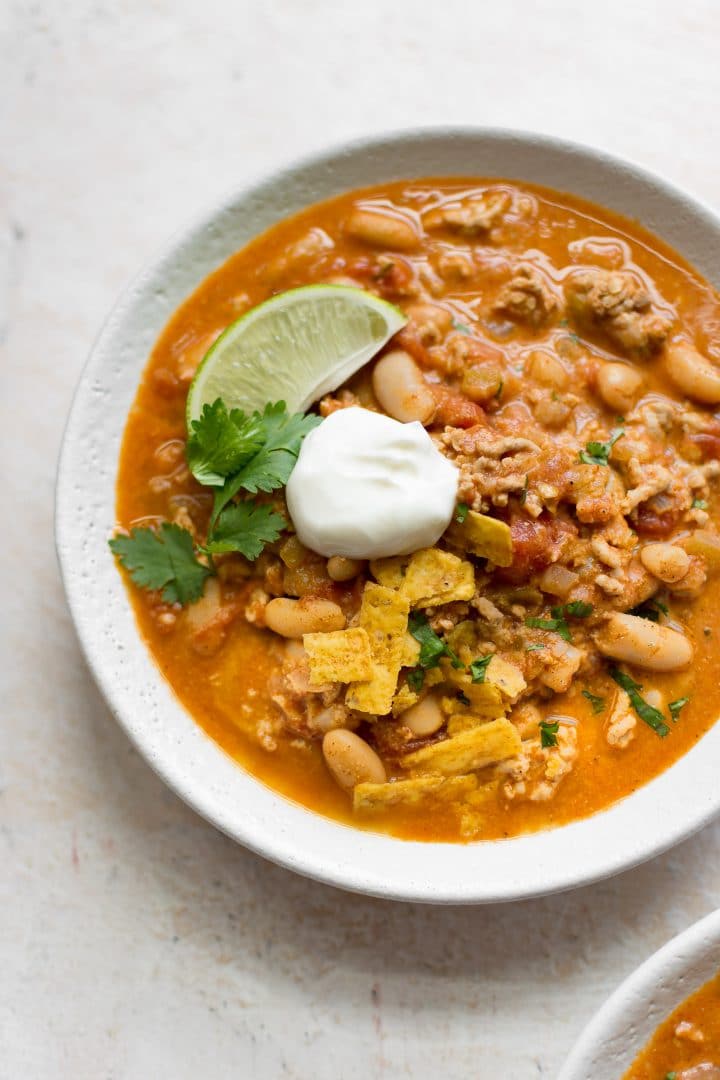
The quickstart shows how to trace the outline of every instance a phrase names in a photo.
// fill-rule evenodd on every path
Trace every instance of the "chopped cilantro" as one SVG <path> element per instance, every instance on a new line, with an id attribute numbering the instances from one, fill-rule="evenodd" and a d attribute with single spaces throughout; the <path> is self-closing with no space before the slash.
<path id="1" fill-rule="evenodd" d="M 664 1080 L 677 1080 L 677 1074 L 674 1070 L 670 1072 L 666 1073 Z"/>
<path id="2" fill-rule="evenodd" d="M 532 617 L 526 618 L 525 623 L 528 627 L 557 632 L 565 641 L 571 642 L 571 637 L 570 630 L 567 623 L 564 618 L 554 618 L 548 619 Z"/>
<path id="3" fill-rule="evenodd" d="M 455 520 L 458 524 L 462 524 L 466 520 L 469 510 L 469 506 L 464 503 L 458 503 L 455 512 Z"/>
<path id="4" fill-rule="evenodd" d="M 691 505 L 693 509 L 707 510 L 708 504 L 706 500 L 699 498 L 694 498 Z"/>
<path id="5" fill-rule="evenodd" d="M 471 705 L 470 699 L 464 693 L 462 690 L 458 690 L 456 697 L 458 701 L 467 706 Z"/>
<path id="6" fill-rule="evenodd" d="M 408 685 L 415 693 L 419 693 L 424 684 L 425 676 L 425 670 L 421 667 L 416 667 L 408 671 L 406 679 Z"/>
<path id="7" fill-rule="evenodd" d="M 520 504 L 524 505 L 527 499 L 528 494 L 529 482 L 529 477 L 526 473 L 523 487 L 520 496 Z"/>
<path id="8" fill-rule="evenodd" d="M 197 560 L 191 535 L 189 531 L 169 522 L 163 522 L 158 531 L 148 528 L 136 528 L 127 536 L 117 536 L 109 541 L 110 548 L 128 571 L 133 582 L 140 587 L 151 590 L 162 590 L 162 597 L 166 602 L 185 604 L 197 601 L 202 594 L 205 580 L 213 571 Z"/>
<path id="9" fill-rule="evenodd" d="M 598 714 L 604 711 L 606 704 L 606 700 L 602 697 L 594 694 L 587 690 L 583 690 L 582 694 L 590 703 L 592 708 L 593 714 Z"/>
<path id="10" fill-rule="evenodd" d="M 472 681 L 474 683 L 484 683 L 488 666 L 493 657 L 493 654 L 488 654 L 475 660 L 469 665 Z"/>
<path id="11" fill-rule="evenodd" d="M 433 631 L 424 615 L 418 612 L 413 612 L 410 616 L 408 626 L 409 632 L 420 644 L 419 666 L 426 669 L 436 667 L 442 657 L 447 657 L 454 668 L 460 669 L 464 666 L 458 658 L 449 647 L 446 642 Z"/>
<path id="12" fill-rule="evenodd" d="M 573 601 L 561 607 L 552 609 L 553 615 L 564 610 L 564 613 L 568 616 L 581 619 L 589 617 L 593 611 L 593 605 L 589 603 L 581 601 Z"/>
<path id="13" fill-rule="evenodd" d="M 609 457 L 612 449 L 615 444 L 624 434 L 624 430 L 619 428 L 612 431 L 607 442 L 591 441 L 586 444 L 585 450 L 581 451 L 579 455 L 579 459 L 582 463 L 606 466 L 609 464 Z"/>
<path id="14" fill-rule="evenodd" d="M 610 669 L 610 674 L 614 681 L 627 693 L 633 708 L 639 717 L 643 721 L 655 731 L 657 735 L 664 738 L 669 734 L 670 730 L 665 721 L 662 713 L 643 699 L 639 692 L 643 689 L 641 684 L 636 683 L 628 674 L 614 667 Z"/>
<path id="15" fill-rule="evenodd" d="M 629 614 L 655 622 L 659 622 L 660 614 L 668 615 L 669 611 L 668 606 L 656 599 L 650 599 L 630 610 Z"/>
<path id="16" fill-rule="evenodd" d="M 675 722 L 679 719 L 679 715 L 681 711 L 688 703 L 690 699 L 686 695 L 669 703 L 668 708 L 670 713 L 671 719 Z"/>
<path id="17" fill-rule="evenodd" d="M 592 605 L 582 601 L 574 601 L 564 605 L 553 606 L 551 610 L 552 619 L 530 617 L 525 620 L 526 625 L 533 628 L 554 631 L 567 642 L 573 641 L 566 617 L 577 618 L 587 618 L 593 611 Z"/>
<path id="18" fill-rule="evenodd" d="M 256 504 L 253 500 L 229 505 L 222 511 L 216 521 L 211 534 L 203 550 L 211 555 L 229 552 L 239 552 L 251 561 L 258 557 L 267 543 L 273 542 L 278 538 L 285 527 L 286 523 L 283 517 L 266 504 Z"/>
<path id="19" fill-rule="evenodd" d="M 504 380 L 501 378 L 499 381 L 498 386 L 493 396 L 495 399 L 499 400 L 501 399 L 504 387 Z"/>
<path id="20" fill-rule="evenodd" d="M 525 646 L 525 651 L 528 652 L 543 650 L 546 646 L 541 643 L 537 643 L 529 645 Z"/>
<path id="21" fill-rule="evenodd" d="M 471 331 L 470 327 L 466 324 L 456 319 L 452 319 L 452 327 L 461 333 L 466 335 L 470 335 Z"/>
<path id="22" fill-rule="evenodd" d="M 554 747 L 558 744 L 557 734 L 559 730 L 559 721 L 540 720 L 539 725 L 541 736 L 541 746 L 544 748 Z"/>

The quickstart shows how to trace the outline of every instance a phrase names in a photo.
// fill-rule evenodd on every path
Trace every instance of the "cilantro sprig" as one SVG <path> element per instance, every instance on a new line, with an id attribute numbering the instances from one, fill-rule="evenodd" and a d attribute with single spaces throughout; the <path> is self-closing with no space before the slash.
<path id="1" fill-rule="evenodd" d="M 212 570 L 198 560 L 190 533 L 176 524 L 163 522 L 158 531 L 148 528 L 135 528 L 127 535 L 119 535 L 109 541 L 110 548 L 128 571 L 132 581 L 141 588 L 152 590 L 162 590 L 162 598 L 169 603 L 187 604 L 197 601 L 202 594 L 206 578 L 212 574 Z"/>
<path id="2" fill-rule="evenodd" d="M 610 454 L 615 443 L 625 434 L 624 429 L 620 428 L 616 428 L 611 433 L 606 442 L 592 441 L 588 442 L 584 450 L 579 452 L 579 459 L 581 463 L 608 466 Z"/>
<path id="3" fill-rule="evenodd" d="M 321 417 L 310 414 L 290 414 L 283 401 L 273 404 L 268 404 L 262 414 L 256 412 L 251 419 L 257 420 L 261 427 L 263 437 L 261 445 L 254 454 L 243 462 L 238 469 L 227 473 L 221 487 L 216 490 L 210 526 L 212 530 L 224 507 L 242 490 L 255 494 L 262 492 L 268 493 L 286 485 L 298 456 L 303 438 L 321 422 Z"/>
<path id="4" fill-rule="evenodd" d="M 285 519 L 270 505 L 247 499 L 234 501 L 241 490 L 253 495 L 259 492 L 270 493 L 285 485 L 296 462 L 303 439 L 321 420 L 319 416 L 289 413 L 283 401 L 267 405 L 262 413 L 257 411 L 248 416 L 239 409 L 228 410 L 221 399 L 204 406 L 200 419 L 191 422 L 186 454 L 191 471 L 200 484 L 214 489 L 214 499 L 207 537 L 204 544 L 196 544 L 190 531 L 164 521 L 158 530 L 147 528 L 134 529 L 129 536 L 118 536 L 110 541 L 111 549 L 128 571 L 134 583 L 146 589 L 161 590 L 166 601 L 187 604 L 200 599 L 206 578 L 214 573 L 212 555 L 236 551 L 253 562 L 267 545 L 278 539 L 286 524 Z"/>

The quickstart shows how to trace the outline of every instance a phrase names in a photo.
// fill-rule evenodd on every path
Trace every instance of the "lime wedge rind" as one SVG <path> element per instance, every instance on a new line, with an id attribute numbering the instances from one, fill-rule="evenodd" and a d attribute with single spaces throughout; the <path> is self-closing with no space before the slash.
<path id="1" fill-rule="evenodd" d="M 187 398 L 187 425 L 200 416 L 204 405 L 221 397 L 228 408 L 239 408 L 245 411 L 262 410 L 268 401 L 285 400 L 291 412 L 302 411 L 325 394 L 335 389 L 365 364 L 407 321 L 403 313 L 393 305 L 368 292 L 347 286 L 318 284 L 298 288 L 279 294 L 250 310 L 229 326 L 212 345 L 198 368 Z"/>

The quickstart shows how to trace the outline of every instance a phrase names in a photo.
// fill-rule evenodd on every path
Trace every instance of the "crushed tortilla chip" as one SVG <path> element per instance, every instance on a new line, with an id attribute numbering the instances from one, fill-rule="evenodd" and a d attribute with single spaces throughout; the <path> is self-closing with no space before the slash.
<path id="1" fill-rule="evenodd" d="M 453 522 L 445 534 L 448 541 L 459 548 L 472 554 L 489 560 L 496 565 L 504 567 L 512 565 L 513 556 L 513 545 L 510 527 L 498 519 L 469 510 L 463 522 Z"/>
<path id="2" fill-rule="evenodd" d="M 458 670 L 446 665 L 444 670 L 446 680 L 456 686 L 458 690 L 469 702 L 469 708 L 478 715 L 487 718 L 493 719 L 498 717 L 506 711 L 503 701 L 501 691 L 499 687 L 488 682 L 487 677 L 483 683 L 474 683 L 467 672 Z M 458 703 L 462 706 L 461 698 Z"/>
<path id="3" fill-rule="evenodd" d="M 389 588 L 400 589 L 403 583 L 406 569 L 410 559 L 410 555 L 389 557 L 370 561 L 370 571 L 378 583 Z"/>
<path id="4" fill-rule="evenodd" d="M 461 801 L 477 788 L 477 778 L 473 775 L 453 777 L 429 776 L 395 781 L 388 783 L 362 783 L 355 786 L 353 793 L 353 807 L 355 811 L 361 810 L 382 809 L 400 804 L 407 806 L 412 806 L 429 799 L 445 802 Z"/>
<path id="5" fill-rule="evenodd" d="M 401 667 L 414 667 L 418 662 L 421 648 L 420 643 L 412 634 L 406 631 L 403 641 L 403 650 Z"/>
<path id="6" fill-rule="evenodd" d="M 450 715 L 446 725 L 446 729 L 449 736 L 453 736 L 470 729 L 478 727 L 489 722 L 489 720 L 498 718 L 496 713 L 493 717 L 485 717 L 481 716 L 476 713 L 466 712 L 457 712 Z"/>
<path id="7" fill-rule="evenodd" d="M 372 672 L 369 679 L 354 681 L 349 686 L 346 697 L 348 707 L 367 714 L 384 715 L 390 712 L 405 651 L 405 637 L 409 612 L 409 601 L 397 591 L 375 583 L 367 583 L 364 588 L 359 617 L 359 626 L 368 634 L 372 663 Z"/>
<path id="8" fill-rule="evenodd" d="M 403 683 L 398 689 L 392 703 L 392 712 L 394 717 L 398 717 L 408 709 L 419 702 L 423 693 L 414 691 L 407 683 Z M 426 669 L 423 685 L 423 691 L 444 681 L 443 671 L 439 668 Z"/>
<path id="9" fill-rule="evenodd" d="M 411 607 L 437 606 L 457 600 L 470 600 L 475 592 L 474 570 L 471 563 L 451 553 L 438 548 L 426 548 L 416 552 L 411 556 L 401 556 L 372 561 L 370 565 L 371 572 L 382 585 L 398 590 L 409 600 Z"/>
<path id="10" fill-rule="evenodd" d="M 315 687 L 334 682 L 350 682 L 372 678 L 372 661 L 369 636 L 364 628 L 358 627 L 338 631 L 304 634 L 303 643 L 308 659 L 310 687 Z"/>
<path id="11" fill-rule="evenodd" d="M 401 761 L 403 767 L 421 773 L 439 773 L 443 775 L 466 773 L 515 756 L 521 751 L 521 740 L 517 729 L 507 718 L 498 718 L 437 743 L 424 747 L 405 756 Z"/>
<path id="12" fill-rule="evenodd" d="M 513 704 L 527 687 L 522 671 L 514 664 L 494 654 L 487 667 L 485 677 L 485 684 L 495 688 L 507 699 Z"/>
<path id="13" fill-rule="evenodd" d="M 471 599 L 475 592 L 474 568 L 471 563 L 439 548 L 426 548 L 413 554 L 407 567 L 400 591 L 410 602 L 411 607 L 433 607 L 454 601 L 466 601 Z"/>

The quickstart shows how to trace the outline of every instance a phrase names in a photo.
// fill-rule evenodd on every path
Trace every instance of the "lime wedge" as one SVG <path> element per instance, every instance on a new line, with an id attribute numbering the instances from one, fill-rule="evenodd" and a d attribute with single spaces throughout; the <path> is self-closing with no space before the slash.
<path id="1" fill-rule="evenodd" d="M 230 325 L 212 345 L 200 365 L 190 388 L 187 401 L 187 423 L 200 417 L 204 406 L 221 397 L 228 408 L 239 408 L 245 411 L 262 410 L 267 402 L 284 400 L 290 412 L 302 411 L 325 394 L 336 388 L 366 363 L 408 320 L 397 307 L 363 290 L 345 286 L 320 284 L 297 288 L 277 295 L 250 310 Z"/>

